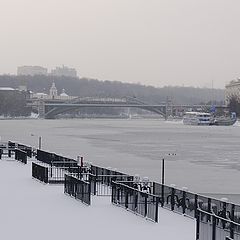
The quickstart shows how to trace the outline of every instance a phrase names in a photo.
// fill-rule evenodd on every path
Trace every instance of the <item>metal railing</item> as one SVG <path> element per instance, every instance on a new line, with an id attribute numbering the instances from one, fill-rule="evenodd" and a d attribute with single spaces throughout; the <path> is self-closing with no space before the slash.
<path id="1" fill-rule="evenodd" d="M 48 168 L 40 165 L 33 162 L 32 163 L 32 177 L 39 180 L 40 181 L 44 183 L 48 183 Z"/>
<path id="2" fill-rule="evenodd" d="M 78 166 L 79 167 L 69 167 L 71 166 L 65 167 L 57 167 L 51 164 L 51 165 L 40 162 L 36 163 L 32 163 L 34 167 L 33 169 L 32 167 L 32 175 L 35 179 L 36 178 L 45 183 L 54 184 L 64 184 L 65 180 L 65 174 L 67 174 L 78 177 L 79 179 L 83 178 L 83 175 L 87 175 L 80 172 L 82 172 L 82 168 Z M 37 169 L 44 169 L 44 171 L 39 170 Z M 34 171 L 35 169 L 35 173 Z"/>
<path id="3" fill-rule="evenodd" d="M 158 222 L 158 208 L 159 202 L 160 200 L 158 196 L 145 192 L 136 189 L 125 184 L 125 182 L 112 182 L 112 203 L 118 206 L 122 207 L 131 211 L 137 214 L 155 222 Z"/>
<path id="4" fill-rule="evenodd" d="M 69 195 L 75 198 L 88 205 L 91 205 L 91 187 L 90 183 L 85 181 L 69 175 L 65 175 L 64 189 L 64 193 Z"/>
<path id="5" fill-rule="evenodd" d="M 15 150 L 15 160 L 19 161 L 25 164 L 27 164 L 27 152 L 24 151 L 19 149 L 15 149 L 14 152 Z"/>
<path id="6" fill-rule="evenodd" d="M 210 213 L 201 209 L 197 209 L 197 219 L 196 236 L 196 240 L 240 240 L 240 224 L 235 222 L 230 219 L 223 218 L 214 214 L 215 213 Z"/>

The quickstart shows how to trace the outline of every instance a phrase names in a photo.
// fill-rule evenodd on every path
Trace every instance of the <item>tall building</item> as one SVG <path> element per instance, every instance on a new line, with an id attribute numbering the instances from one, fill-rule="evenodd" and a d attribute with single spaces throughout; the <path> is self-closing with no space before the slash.
<path id="1" fill-rule="evenodd" d="M 47 75 L 48 73 L 48 72 L 47 68 L 46 68 L 39 66 L 19 66 L 17 69 L 17 75 L 28 75 L 32 76 L 37 75 Z"/>
<path id="2" fill-rule="evenodd" d="M 67 67 L 63 65 L 62 67 L 57 67 L 51 71 L 51 75 L 56 76 L 62 76 L 73 77 L 77 77 L 77 73 L 76 69 Z"/>
<path id="3" fill-rule="evenodd" d="M 238 80 L 233 80 L 228 84 L 225 86 L 225 101 L 227 105 L 228 105 L 231 98 L 234 97 L 238 100 L 240 101 L 240 78 L 236 79 Z"/>

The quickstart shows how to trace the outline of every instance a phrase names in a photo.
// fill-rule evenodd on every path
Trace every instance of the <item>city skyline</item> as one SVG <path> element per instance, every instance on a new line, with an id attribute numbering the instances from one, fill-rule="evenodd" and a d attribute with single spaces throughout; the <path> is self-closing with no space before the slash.
<path id="1" fill-rule="evenodd" d="M 36 65 L 52 69 L 63 64 L 75 68 L 81 77 L 86 77 L 95 79 L 137 83 L 159 87 L 168 86 L 186 86 L 224 88 L 226 84 L 240 76 L 239 52 L 240 53 L 238 25 L 240 18 L 238 11 L 240 2 L 235 1 L 211 0 L 194 1 L 186 0 L 181 1 L 175 0 L 151 0 L 147 2 L 142 0 L 104 0 L 100 1 L 94 0 L 88 1 L 44 0 L 40 2 L 25 0 L 20 1 L 14 0 L 0 1 L 1 36 L 0 45 L 1 59 L 0 74 L 16 74 L 17 66 L 28 65 Z"/>

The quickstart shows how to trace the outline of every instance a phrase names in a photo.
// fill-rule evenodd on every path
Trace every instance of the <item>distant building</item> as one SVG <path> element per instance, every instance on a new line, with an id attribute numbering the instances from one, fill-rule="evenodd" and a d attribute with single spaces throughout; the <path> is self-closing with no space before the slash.
<path id="1" fill-rule="evenodd" d="M 56 67 L 56 69 L 54 69 L 51 71 L 51 75 L 54 76 L 62 76 L 73 77 L 77 77 L 77 73 L 76 69 L 72 68 L 69 68 L 63 65 L 62 67 Z"/>
<path id="2" fill-rule="evenodd" d="M 228 84 L 225 86 L 225 103 L 228 105 L 231 98 L 234 97 L 238 100 L 240 101 L 240 78 L 236 79 L 238 80 L 233 80 Z"/>
<path id="3" fill-rule="evenodd" d="M 48 72 L 47 68 L 46 68 L 39 66 L 21 66 L 17 68 L 17 75 L 28 75 L 32 76 L 37 75 L 47 75 L 48 73 Z"/>
<path id="4" fill-rule="evenodd" d="M 56 86 L 54 81 L 49 91 L 49 94 L 43 93 L 39 92 L 41 93 L 31 93 L 31 98 L 36 99 L 44 99 L 49 100 L 53 99 L 58 100 L 71 100 L 78 97 L 74 96 L 68 96 L 70 95 L 66 94 L 65 89 L 62 89 L 62 92 L 59 96 L 58 93 Z"/>
<path id="5" fill-rule="evenodd" d="M 49 92 L 50 92 L 50 96 L 53 100 L 54 99 L 58 96 L 57 91 L 57 89 L 54 82 L 53 82 Z"/>

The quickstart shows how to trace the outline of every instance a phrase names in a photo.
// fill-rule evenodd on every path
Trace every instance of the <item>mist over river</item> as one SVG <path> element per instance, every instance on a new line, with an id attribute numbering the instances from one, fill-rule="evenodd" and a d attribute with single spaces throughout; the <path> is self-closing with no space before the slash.
<path id="1" fill-rule="evenodd" d="M 174 183 L 179 187 L 187 186 L 190 191 L 201 193 L 220 194 L 228 194 L 229 199 L 234 200 L 239 202 L 238 197 L 240 193 L 240 162 L 239 153 L 240 125 L 221 127 L 223 126 L 187 126 L 182 124 L 182 122 L 167 122 L 159 120 L 137 120 L 133 119 L 129 120 L 125 119 L 117 120 L 102 119 L 66 120 L 0 120 L 0 135 L 2 141 L 11 140 L 28 144 L 37 147 L 38 143 L 38 137 L 42 135 L 42 149 L 51 151 L 74 158 L 78 155 L 83 155 L 85 160 L 101 166 L 116 168 L 121 171 L 133 174 L 137 173 L 141 175 L 160 182 L 161 174 L 161 159 L 166 158 L 166 184 Z"/>

